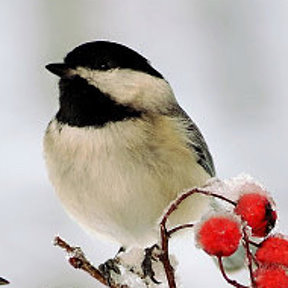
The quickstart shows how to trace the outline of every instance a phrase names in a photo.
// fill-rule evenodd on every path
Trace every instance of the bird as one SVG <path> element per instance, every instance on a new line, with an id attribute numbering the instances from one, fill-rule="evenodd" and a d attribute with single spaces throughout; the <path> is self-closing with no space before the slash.
<path id="1" fill-rule="evenodd" d="M 170 85 L 161 73 L 156 70 L 146 58 L 127 46 L 112 41 L 98 40 L 79 45 L 66 55 L 63 62 L 47 64 L 46 69 L 59 77 L 59 109 L 48 125 L 44 137 L 44 156 L 49 178 L 66 211 L 83 229 L 100 238 L 118 243 L 123 247 L 148 247 L 159 240 L 159 220 L 171 202 L 187 188 L 203 186 L 211 178 L 216 176 L 212 157 L 203 136 L 196 125 L 178 103 Z M 208 201 L 204 196 L 194 195 L 184 203 L 169 219 L 169 226 L 190 222 L 201 217 L 208 206 Z"/>

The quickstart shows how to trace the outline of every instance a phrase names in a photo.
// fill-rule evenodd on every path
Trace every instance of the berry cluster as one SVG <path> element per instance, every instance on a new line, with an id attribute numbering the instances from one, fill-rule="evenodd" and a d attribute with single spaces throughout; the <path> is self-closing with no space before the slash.
<path id="1" fill-rule="evenodd" d="M 274 207 L 274 203 L 262 187 L 253 184 L 243 186 L 237 200 L 233 201 L 224 197 L 210 193 L 210 195 L 223 200 L 233 205 L 233 209 L 224 213 L 215 213 L 205 217 L 198 226 L 196 233 L 196 240 L 199 246 L 207 253 L 218 258 L 220 268 L 223 275 L 227 282 L 235 287 L 242 288 L 249 288 L 241 284 L 236 281 L 229 278 L 226 273 L 221 258 L 230 256 L 234 254 L 242 243 L 246 251 L 247 265 L 250 272 L 251 284 L 249 287 L 258 288 L 288 288 L 288 239 L 284 236 L 280 234 L 274 235 L 269 234 L 274 227 L 277 219 L 277 214 Z M 253 254 L 251 248 L 252 244 L 257 247 L 256 253 Z M 255 239 L 260 239 L 256 242 L 251 240 L 251 236 Z M 252 186 L 256 189 L 251 190 Z"/>

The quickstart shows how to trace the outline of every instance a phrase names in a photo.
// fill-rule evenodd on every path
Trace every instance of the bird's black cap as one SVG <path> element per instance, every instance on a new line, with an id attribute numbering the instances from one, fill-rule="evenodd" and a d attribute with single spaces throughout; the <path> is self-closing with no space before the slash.
<path id="1" fill-rule="evenodd" d="M 61 77 L 64 75 L 68 68 L 84 67 L 95 70 L 107 70 L 117 68 L 124 68 L 139 71 L 161 78 L 163 78 L 163 76 L 151 66 L 147 59 L 142 56 L 133 50 L 123 45 L 114 42 L 104 41 L 97 41 L 93 42 L 87 42 L 77 47 L 66 56 L 64 60 L 64 64 L 48 64 L 46 67 L 49 71 Z"/>

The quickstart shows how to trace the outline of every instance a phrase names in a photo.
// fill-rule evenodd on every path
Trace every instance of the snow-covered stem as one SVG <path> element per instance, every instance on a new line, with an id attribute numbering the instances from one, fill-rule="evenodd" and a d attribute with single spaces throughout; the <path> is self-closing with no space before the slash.
<path id="1" fill-rule="evenodd" d="M 166 212 L 163 217 L 161 223 L 162 226 L 163 224 L 165 228 L 166 227 L 166 223 L 169 217 L 173 212 L 177 210 L 178 206 L 187 198 L 192 196 L 194 194 L 201 194 L 212 197 L 220 199 L 227 202 L 234 206 L 236 206 L 236 202 L 233 201 L 221 195 L 204 190 L 202 190 L 198 188 L 194 188 L 194 189 L 182 194 L 171 204 Z"/>
<path id="2" fill-rule="evenodd" d="M 247 228 L 248 227 L 244 226 L 242 232 L 243 230 L 243 244 L 246 251 L 246 255 L 248 262 L 248 267 L 251 283 L 253 288 L 254 286 L 255 288 L 255 282 L 253 272 L 253 256 L 250 249 L 249 237 L 247 232 Z"/>
<path id="3" fill-rule="evenodd" d="M 80 247 L 73 247 L 71 246 L 65 241 L 58 236 L 54 239 L 54 245 L 59 247 L 65 250 L 68 254 L 72 255 L 69 259 L 69 263 L 76 269 L 80 269 L 86 272 L 92 276 L 93 278 L 97 280 L 104 285 L 111 288 L 130 288 L 126 285 L 116 284 L 111 283 L 109 284 L 103 274 L 88 261 L 82 252 L 79 248 Z"/>

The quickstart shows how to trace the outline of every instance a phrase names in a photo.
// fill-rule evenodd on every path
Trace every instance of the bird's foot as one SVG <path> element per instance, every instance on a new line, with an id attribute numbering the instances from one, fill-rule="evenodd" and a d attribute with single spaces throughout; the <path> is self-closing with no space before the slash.
<path id="1" fill-rule="evenodd" d="M 104 263 L 99 265 L 98 268 L 102 274 L 105 278 L 108 284 L 111 285 L 113 282 L 113 273 L 120 275 L 121 275 L 121 272 L 118 266 L 119 263 L 117 258 L 115 257 L 114 259 L 110 259 L 105 262 Z"/>
<path id="2" fill-rule="evenodd" d="M 120 248 L 113 259 L 109 259 L 105 262 L 104 263 L 99 265 L 98 268 L 103 275 L 107 281 L 109 285 L 111 284 L 112 280 L 112 273 L 114 273 L 120 275 L 121 275 L 121 272 L 119 268 L 120 261 L 119 256 L 120 254 L 125 252 L 126 250 L 126 248 L 124 247 L 120 247 Z"/>
<path id="3" fill-rule="evenodd" d="M 159 246 L 156 244 L 151 247 L 145 249 L 145 254 L 144 259 L 141 265 L 142 270 L 144 275 L 144 277 L 149 277 L 153 283 L 157 284 L 161 284 L 155 277 L 155 273 L 152 266 L 152 261 L 157 261 L 160 259 L 155 255 L 158 253 L 154 253 L 160 250 Z"/>

